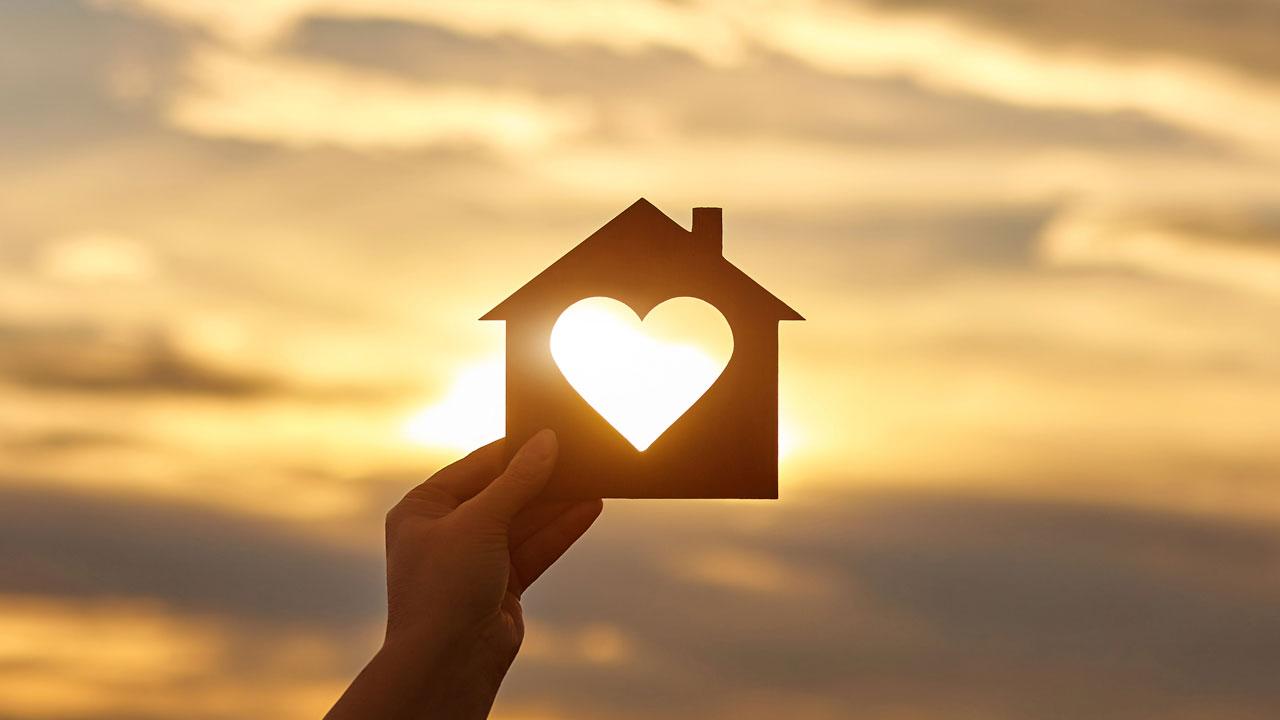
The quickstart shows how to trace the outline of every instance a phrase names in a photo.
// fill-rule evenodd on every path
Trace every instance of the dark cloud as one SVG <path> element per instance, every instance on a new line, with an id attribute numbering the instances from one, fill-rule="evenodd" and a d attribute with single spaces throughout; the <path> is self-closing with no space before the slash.
<path id="1" fill-rule="evenodd" d="M 653 654 L 652 664 L 598 692 L 592 680 L 547 684 L 538 668 L 517 667 L 518 688 L 548 700 L 568 694 L 583 713 L 604 708 L 624 714 L 630 701 L 691 707 L 688 716 L 759 687 L 779 699 L 826 697 L 838 708 L 835 717 L 860 712 L 874 718 L 892 710 L 917 717 L 954 717 L 954 702 L 983 717 L 1043 717 L 1046 706 L 1071 717 L 1124 718 L 1178 712 L 1197 717 L 1197 708 L 1233 708 L 1232 717 L 1260 717 L 1280 699 L 1270 678 L 1280 669 L 1280 618 L 1272 609 L 1280 599 L 1280 533 L 1272 528 L 1121 509 L 921 494 L 846 497 L 825 503 L 781 504 L 762 528 L 743 527 L 733 516 L 743 509 L 610 506 L 604 523 L 530 601 L 530 615 L 569 625 L 587 619 L 619 624 Z M 696 553 L 701 546 L 727 542 L 790 566 L 821 570 L 829 592 L 754 593 L 678 581 L 655 570 L 654 556 Z"/>
<path id="2" fill-rule="evenodd" d="M 1043 226 L 1057 213 L 1057 206 L 1044 203 L 1011 204 L 1001 205 L 939 206 L 926 213 L 910 207 L 854 207 L 801 217 L 788 218 L 744 208 L 735 241 L 746 247 L 768 248 L 783 238 L 788 246 L 796 251 L 790 262 L 801 263 L 813 258 L 813 266 L 804 269 L 811 282 L 825 279 L 846 289 L 852 280 L 861 288 L 936 280 L 940 270 L 961 266 L 991 270 L 1027 270 L 1037 265 L 1038 244 Z M 820 259 L 834 247 L 846 251 L 855 262 L 833 264 Z"/>
<path id="3" fill-rule="evenodd" d="M 130 446 L 139 442 L 134 438 L 108 432 L 68 430 L 62 431 L 42 432 L 16 437 L 7 438 L 0 442 L 6 449 L 14 452 L 38 455 L 94 448 L 112 448 Z"/>
<path id="4" fill-rule="evenodd" d="M 472 38 L 409 22 L 314 18 L 301 24 L 287 44 L 285 50 L 393 73 L 424 82 L 529 90 L 551 97 L 590 97 L 600 114 L 602 134 L 616 138 L 640 131 L 655 117 L 670 118 L 675 129 L 691 137 L 719 138 L 794 137 L 832 143 L 873 143 L 880 146 L 985 145 L 1036 144 L 1206 152 L 1213 146 L 1205 139 L 1132 113 L 1096 114 L 1025 108 L 979 98 L 934 92 L 907 81 L 832 77 L 780 56 L 759 55 L 742 67 L 712 68 L 693 57 L 671 50 L 652 50 L 637 56 L 587 46 L 549 47 L 510 37 Z"/>
<path id="5" fill-rule="evenodd" d="M 1245 246 L 1274 253 L 1280 257 L 1280 203 L 1241 204 L 1233 207 L 1208 207 L 1192 209 L 1185 207 L 1168 207 L 1157 210 L 1147 209 L 1145 213 L 1128 219 L 1154 229 L 1167 229 L 1191 235 L 1198 240 Z"/>
<path id="6" fill-rule="evenodd" d="M 10 162 L 47 158 L 50 153 L 66 158 L 104 141 L 156 132 L 156 99 L 175 82 L 175 68 L 192 38 L 160 21 L 116 13 L 71 0 L 50 0 L 37 3 L 0 2 L 0 27 L 5 28 L 5 41 L 0 44 L 0 141 Z"/>
<path id="7" fill-rule="evenodd" d="M 204 366 L 180 353 L 161 335 L 154 336 L 142 346 L 113 346 L 104 342 L 92 328 L 64 328 L 65 333 L 42 327 L 37 338 L 14 332 L 6 333 L 7 352 L 2 365 L 3 375 L 9 382 L 39 389 L 66 390 L 84 393 L 173 394 L 208 395 L 241 398 L 257 397 L 276 393 L 283 389 L 279 383 L 262 376 Z"/>
<path id="8" fill-rule="evenodd" d="M 1206 708 L 1228 709 L 1215 717 L 1261 717 L 1280 700 L 1273 678 L 1280 669 L 1280 532 L 1273 527 L 1139 510 L 939 494 L 859 492 L 830 494 L 754 507 L 733 503 L 611 502 L 598 526 L 527 596 L 527 614 L 543 632 L 570 633 L 590 623 L 615 626 L 629 638 L 635 652 L 618 664 L 595 665 L 530 657 L 517 662 L 502 701 L 562 708 L 571 717 L 696 717 L 717 714 L 753 693 L 804 718 L 804 698 L 820 698 L 836 715 L 906 713 L 914 717 L 953 717 L 956 702 L 982 717 L 1040 718 L 1047 706 L 1074 718 L 1201 717 Z M 303 623 L 338 638 L 345 629 L 377 621 L 382 607 L 382 565 L 377 528 L 369 524 L 366 549 L 349 550 L 296 527 L 186 506 L 10 487 L 0 492 L 0 546 L 6 547 L 0 592 L 81 597 L 150 597 L 180 609 L 216 614 L 248 623 Z M 795 573 L 797 578 L 755 589 L 705 581 L 672 569 L 709 548 L 726 548 Z"/>
<path id="9" fill-rule="evenodd" d="M 281 623 L 306 623 L 340 631 L 352 622 L 374 618 L 383 605 L 381 551 L 373 537 L 369 547 L 355 552 L 278 523 L 190 505 L 36 489 L 27 485 L 0 489 L 0 567 L 0 593 L 85 597 L 137 597 L 158 599 L 179 610 L 216 613 L 248 621 L 270 620 Z"/>
<path id="10" fill-rule="evenodd" d="M 1039 44 L 1072 51 L 1087 48 L 1119 54 L 1159 54 L 1189 57 L 1216 63 L 1225 63 L 1262 76 L 1273 77 L 1280 73 L 1280 53 L 1276 53 L 1276 38 L 1280 36 L 1280 6 L 1270 0 L 1140 0 L 1118 3 L 1095 0 L 1068 3 L 1028 0 L 875 0 L 876 4 L 895 10 L 934 10 L 972 20 Z"/>
<path id="11" fill-rule="evenodd" d="M 29 388 L 95 394 L 207 396 L 240 399 L 281 397 L 314 402 L 363 402 L 384 400 L 404 392 L 405 388 L 310 386 L 297 384 L 279 377 L 248 369 L 223 367 L 200 360 L 177 349 L 163 329 L 124 335 L 108 332 L 105 327 L 88 321 L 41 325 L 0 324 L 0 380 Z"/>

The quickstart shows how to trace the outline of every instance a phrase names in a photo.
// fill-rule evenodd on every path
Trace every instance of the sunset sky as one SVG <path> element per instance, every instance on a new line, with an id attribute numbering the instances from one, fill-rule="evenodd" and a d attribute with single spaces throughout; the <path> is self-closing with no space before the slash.
<path id="1" fill-rule="evenodd" d="M 1280 60 L 1280 6 L 1272 0 L 988 0 L 497 2 L 382 0 L 0 0 L 0 719 L 13 720 L 319 718 L 378 643 L 383 610 L 382 515 L 413 483 L 502 431 L 502 325 L 477 318 L 640 196 L 688 228 L 693 206 L 724 207 L 724 255 L 807 318 L 780 326 L 781 501 L 608 501 L 599 524 L 527 595 L 528 638 L 494 710 L 498 720 L 630 718 L 1125 719 L 1271 719 L 1280 705 Z"/>

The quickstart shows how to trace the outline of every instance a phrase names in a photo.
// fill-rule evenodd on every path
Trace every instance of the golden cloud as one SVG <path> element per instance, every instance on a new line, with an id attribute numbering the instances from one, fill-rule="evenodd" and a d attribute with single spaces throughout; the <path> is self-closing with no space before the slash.
<path id="1" fill-rule="evenodd" d="M 141 717 L 184 716 L 198 708 L 201 713 L 216 713 L 221 709 L 255 707 L 263 717 L 298 718 L 316 717 L 336 695 L 343 680 L 339 648 L 322 639 L 298 633 L 272 632 L 273 639 L 262 643 L 251 662 L 259 666 L 256 676 L 239 677 L 228 669 L 244 661 L 243 648 L 228 623 L 168 612 L 154 603 L 0 597 L 0 664 L 7 668 L 0 676 L 0 713 L 50 719 L 101 714 Z"/>
<path id="2" fill-rule="evenodd" d="M 334 145 L 364 149 L 401 148 L 435 145 L 469 145 L 515 151 L 538 147 L 583 131 L 590 125 L 590 115 L 582 105 L 569 102 L 553 102 L 512 91 L 495 91 L 463 86 L 427 86 L 315 62 L 206 50 L 195 55 L 188 70 L 191 82 L 173 98 L 166 114 L 171 124 L 195 134 L 301 146 Z"/>
<path id="3" fill-rule="evenodd" d="M 940 12 L 888 12 L 863 5 L 815 0 L 784 2 L 703 2 L 677 5 L 656 0 L 635 0 L 610 5 L 608 13 L 583 0 L 559 0 L 532 5 L 516 2 L 491 3 L 322 0 L 292 0 L 249 4 L 175 0 L 119 0 L 142 10 L 210 30 L 227 41 L 245 47 L 265 47 L 286 33 L 307 16 L 396 19 L 438 26 L 461 34 L 485 37 L 508 35 L 552 45 L 588 44 L 629 52 L 654 47 L 680 50 L 714 65 L 732 66 L 744 63 L 750 48 L 766 48 L 820 70 L 839 75 L 909 78 L 942 91 L 965 93 L 1023 106 L 1097 112 L 1136 111 L 1275 157 L 1280 156 L 1274 128 L 1280 125 L 1280 87 L 1219 63 L 1153 54 L 1114 56 L 1039 47 Z"/>
<path id="4" fill-rule="evenodd" d="M 1050 264 L 1066 267 L 1116 267 L 1182 280 L 1247 291 L 1270 297 L 1280 297 L 1280 232 L 1270 236 L 1242 238 L 1230 223 L 1212 226 L 1223 218 L 1208 218 L 1209 224 L 1189 225 L 1171 222 L 1168 214 L 1130 212 L 1093 208 L 1078 208 L 1059 215 L 1042 233 L 1040 247 L 1041 257 Z"/>

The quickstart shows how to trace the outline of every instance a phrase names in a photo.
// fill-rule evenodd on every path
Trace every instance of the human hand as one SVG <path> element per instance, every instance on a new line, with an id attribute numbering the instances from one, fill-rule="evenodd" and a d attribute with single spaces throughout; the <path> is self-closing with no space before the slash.
<path id="1" fill-rule="evenodd" d="M 486 718 L 502 680 L 523 641 L 524 629 L 520 595 L 588 529 L 602 510 L 602 501 L 558 502 L 536 500 L 554 465 L 557 448 L 555 434 L 545 429 L 529 440 L 502 470 L 502 440 L 487 446 L 443 469 L 411 491 L 387 515 L 388 624 L 383 647 L 328 714 L 328 720 L 363 718 Z"/>

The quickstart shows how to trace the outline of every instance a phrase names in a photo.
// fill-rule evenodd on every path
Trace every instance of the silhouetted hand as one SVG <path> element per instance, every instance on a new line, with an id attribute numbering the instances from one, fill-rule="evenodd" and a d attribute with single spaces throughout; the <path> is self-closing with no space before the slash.
<path id="1" fill-rule="evenodd" d="M 327 716 L 328 720 L 486 717 L 502 680 L 522 642 L 524 631 L 520 595 L 588 529 L 602 510 L 602 501 L 552 502 L 535 500 L 545 485 L 556 458 L 557 446 L 554 433 L 545 429 L 529 440 L 503 470 L 502 440 L 487 446 L 443 469 L 407 494 L 388 514 L 386 525 L 389 612 L 384 645 Z"/>

